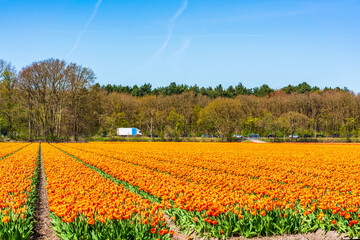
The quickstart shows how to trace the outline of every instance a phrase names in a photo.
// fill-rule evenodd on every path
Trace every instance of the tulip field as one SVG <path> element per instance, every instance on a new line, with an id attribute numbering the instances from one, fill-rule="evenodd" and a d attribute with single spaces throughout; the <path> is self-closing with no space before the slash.
<path id="1" fill-rule="evenodd" d="M 39 144 L 9 143 L 8 144 L 0 143 L 0 177 L 1 181 L 0 194 L 0 239 L 28 239 L 32 233 L 32 227 L 34 203 L 36 195 L 37 173 L 39 146 Z"/>
<path id="2" fill-rule="evenodd" d="M 39 165 L 43 164 L 46 180 L 46 187 L 52 227 L 61 239 L 171 239 L 178 230 L 188 235 L 193 234 L 199 237 L 223 239 L 239 236 L 249 238 L 257 236 L 268 236 L 314 232 L 319 229 L 346 235 L 351 238 L 360 236 L 360 145 L 352 144 L 271 144 L 237 143 L 146 143 L 133 142 L 109 143 L 95 142 L 91 143 L 0 143 L 0 175 L 2 180 L 0 191 L 0 239 L 13 239 L 8 237 L 16 235 L 18 239 L 28 239 L 32 233 L 34 203 Z"/>

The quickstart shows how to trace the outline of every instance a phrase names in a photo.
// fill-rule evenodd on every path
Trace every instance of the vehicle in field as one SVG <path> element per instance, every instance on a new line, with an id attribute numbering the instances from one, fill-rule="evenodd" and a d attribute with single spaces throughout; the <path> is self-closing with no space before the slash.
<path id="1" fill-rule="evenodd" d="M 311 138 L 311 135 L 307 134 L 306 135 L 305 133 L 304 138 Z"/>
<path id="2" fill-rule="evenodd" d="M 332 138 L 339 138 L 340 136 L 340 134 L 338 134 L 334 133 L 333 135 L 332 133 Z"/>
<path id="3" fill-rule="evenodd" d="M 248 134 L 248 138 L 254 139 L 261 138 L 261 136 L 257 134 L 250 134 L 249 136 Z"/>
<path id="4" fill-rule="evenodd" d="M 243 135 L 240 135 L 237 134 L 233 135 L 234 138 L 239 139 L 243 139 L 244 138 Z"/>
<path id="5" fill-rule="evenodd" d="M 325 136 L 321 134 L 317 134 L 316 137 L 317 138 L 321 137 L 324 138 Z"/>
<path id="6" fill-rule="evenodd" d="M 270 134 L 270 135 L 265 136 L 268 138 L 273 138 L 277 136 L 275 135 Z"/>
<path id="7" fill-rule="evenodd" d="M 120 136 L 140 136 L 142 135 L 141 130 L 140 130 L 136 128 L 117 128 L 117 135 Z"/>
<path id="8" fill-rule="evenodd" d="M 155 134 L 149 134 L 148 137 L 151 137 L 158 138 L 159 136 Z"/>
<path id="9" fill-rule="evenodd" d="M 205 134 L 201 135 L 201 137 L 206 138 L 211 138 L 217 136 L 215 135 L 207 134 L 203 133 Z"/>
<path id="10" fill-rule="evenodd" d="M 293 135 L 289 135 L 289 138 L 299 138 L 299 136 L 295 134 Z"/>

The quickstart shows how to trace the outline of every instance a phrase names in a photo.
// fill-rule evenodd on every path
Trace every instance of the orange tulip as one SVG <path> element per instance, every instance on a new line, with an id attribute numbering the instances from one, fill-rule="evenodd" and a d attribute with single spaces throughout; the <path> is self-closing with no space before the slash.
<path id="1" fill-rule="evenodd" d="M 9 221 L 9 217 L 8 216 L 4 216 L 2 219 L 3 224 L 4 223 L 8 223 Z"/>

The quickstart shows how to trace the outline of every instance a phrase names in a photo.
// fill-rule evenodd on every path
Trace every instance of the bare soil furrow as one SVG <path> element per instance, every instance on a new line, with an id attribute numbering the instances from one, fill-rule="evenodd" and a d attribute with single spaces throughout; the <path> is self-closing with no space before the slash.
<path id="1" fill-rule="evenodd" d="M 32 239 L 41 240 L 56 240 L 60 239 L 55 232 L 51 227 L 52 226 L 49 207 L 48 201 L 48 197 L 46 187 L 47 183 L 46 182 L 46 178 L 44 168 L 43 160 L 40 146 L 40 155 L 39 182 L 37 188 L 37 192 L 38 198 L 36 202 L 36 206 L 34 212 L 34 218 L 35 222 L 34 227 L 34 234 Z"/>

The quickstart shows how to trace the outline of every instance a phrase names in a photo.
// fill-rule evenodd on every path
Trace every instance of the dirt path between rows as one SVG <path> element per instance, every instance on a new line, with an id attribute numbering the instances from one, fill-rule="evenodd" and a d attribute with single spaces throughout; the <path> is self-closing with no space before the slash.
<path id="1" fill-rule="evenodd" d="M 37 186 L 37 192 L 38 198 L 36 202 L 35 201 L 36 206 L 34 212 L 34 218 L 35 222 L 34 227 L 34 234 L 32 238 L 34 240 L 59 240 L 60 238 L 56 235 L 54 230 L 51 227 L 51 221 L 46 186 L 46 179 L 44 169 L 43 159 L 41 149 L 41 144 L 40 146 L 40 165 L 39 182 Z"/>

